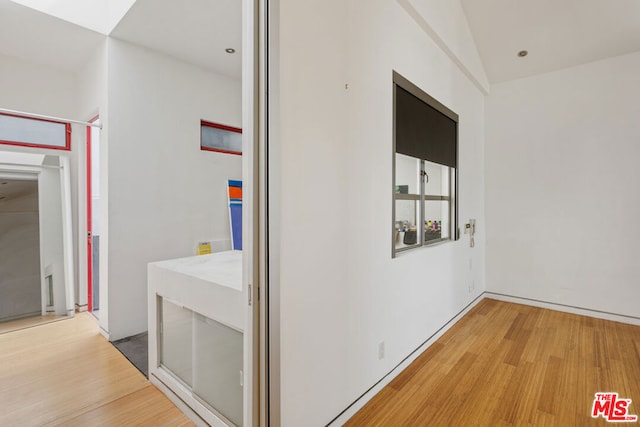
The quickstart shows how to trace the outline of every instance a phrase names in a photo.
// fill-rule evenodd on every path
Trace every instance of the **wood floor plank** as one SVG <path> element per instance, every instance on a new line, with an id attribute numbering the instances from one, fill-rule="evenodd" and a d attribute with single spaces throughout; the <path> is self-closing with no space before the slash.
<path id="1" fill-rule="evenodd" d="M 407 382 L 414 378 L 418 372 L 422 370 L 426 364 L 432 360 L 444 346 L 440 343 L 435 343 L 424 352 L 405 370 L 390 382 L 389 387 L 393 389 L 398 390 L 406 386 Z"/>
<path id="2" fill-rule="evenodd" d="M 475 307 L 345 424 L 349 426 L 448 426 L 452 425 L 497 426 L 501 425 L 566 426 L 609 425 L 603 418 L 593 419 L 590 412 L 596 392 L 615 391 L 623 398 L 632 399 L 630 414 L 640 414 L 640 327 L 533 307 L 485 299 Z"/>
<path id="3" fill-rule="evenodd" d="M 544 378 L 541 391 L 538 400 L 538 410 L 539 410 L 555 416 L 558 412 L 558 407 L 561 397 L 558 393 L 563 384 L 561 382 L 562 378 L 563 360 L 554 356 L 550 356 L 547 360 Z"/>
<path id="4" fill-rule="evenodd" d="M 114 416 L 109 410 L 119 410 L 119 406 L 109 405 L 128 396 L 127 405 L 143 405 L 135 400 L 138 395 L 147 406 L 153 399 L 158 401 L 159 414 L 165 414 L 166 420 L 157 420 L 160 424 L 178 419 L 175 411 L 181 412 L 160 393 L 152 393 L 147 390 L 155 389 L 141 373 L 118 351 L 99 334 L 95 319 L 89 313 L 80 313 L 73 318 L 0 335 L 0 426 L 17 426 L 65 425 L 87 413 L 93 414 L 92 425 L 100 424 L 101 417 L 107 420 Z M 135 417 L 127 421 L 135 424 Z M 138 416 L 131 411 L 128 416 Z M 141 394 L 135 394 L 144 390 L 148 391 Z"/>
<path id="5" fill-rule="evenodd" d="M 69 419 L 56 421 L 50 426 L 66 426 L 70 427 L 93 426 L 166 426 L 193 425 L 180 410 L 176 407 L 153 385 L 149 384 L 141 389 L 108 403 Z"/>

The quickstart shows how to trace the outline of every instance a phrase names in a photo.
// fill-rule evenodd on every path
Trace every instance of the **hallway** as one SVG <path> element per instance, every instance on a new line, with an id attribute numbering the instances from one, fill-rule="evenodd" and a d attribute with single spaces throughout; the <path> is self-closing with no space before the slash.
<path id="1" fill-rule="evenodd" d="M 107 341 L 100 335 L 94 318 L 89 313 L 78 313 L 74 319 L 64 320 L 0 335 L 0 425 L 7 426 L 78 426 L 147 425 L 180 426 L 193 425 L 184 414 L 161 393 Z"/>

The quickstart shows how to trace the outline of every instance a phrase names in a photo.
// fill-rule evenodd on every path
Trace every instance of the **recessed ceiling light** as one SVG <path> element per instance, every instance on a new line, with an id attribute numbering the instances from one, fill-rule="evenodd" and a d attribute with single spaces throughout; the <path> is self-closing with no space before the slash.
<path id="1" fill-rule="evenodd" d="M 526 50 L 522 50 L 518 52 L 518 56 L 520 57 L 524 57 L 528 55 L 528 51 Z"/>
<path id="2" fill-rule="evenodd" d="M 226 48 L 225 51 L 230 54 L 233 54 L 237 51 L 233 48 Z"/>

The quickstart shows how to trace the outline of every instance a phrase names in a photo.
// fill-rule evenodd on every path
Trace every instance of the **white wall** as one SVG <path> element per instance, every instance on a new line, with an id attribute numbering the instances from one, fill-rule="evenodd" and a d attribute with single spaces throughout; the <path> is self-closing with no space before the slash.
<path id="1" fill-rule="evenodd" d="M 41 249 L 43 272 L 44 276 L 52 275 L 54 291 L 54 308 L 57 315 L 66 315 L 65 270 L 64 260 L 62 195 L 60 170 L 52 168 L 42 168 L 39 177 L 39 193 Z"/>
<path id="2" fill-rule="evenodd" d="M 38 194 L 36 190 L 31 194 L 0 202 L 0 320 L 23 316 L 29 314 L 40 314 L 41 310 L 40 242 L 39 237 L 38 204 Z"/>
<path id="3" fill-rule="evenodd" d="M 640 127 L 638 101 L 640 97 L 640 52 L 573 68 L 496 85 L 492 89 L 487 106 L 486 184 L 488 188 L 486 202 L 488 225 L 487 248 L 487 288 L 492 292 L 632 316 L 640 316 L 639 300 L 640 254 L 640 225 L 638 221 L 640 169 L 637 164 L 640 154 Z"/>
<path id="4" fill-rule="evenodd" d="M 77 79 L 74 73 L 0 54 L 0 108 L 8 109 L 65 118 L 77 118 L 78 93 L 77 88 Z M 73 181 L 71 199 L 74 214 L 72 218 L 74 233 L 78 231 L 78 217 L 76 213 L 79 205 L 77 188 L 78 170 L 78 158 L 79 148 L 83 139 L 83 126 L 72 125 L 72 148 L 70 152 L 62 153 L 58 150 L 54 150 L 14 147 L 6 145 L 0 145 L 0 150 L 42 153 L 55 156 L 62 154 L 68 156 L 71 164 L 70 176 Z M 77 266 L 75 268 L 73 281 L 77 276 Z M 79 241 L 77 233 L 73 242 Z M 80 264 L 75 260 L 74 266 Z M 74 245 L 74 252 L 78 247 Z"/>
<path id="5" fill-rule="evenodd" d="M 282 183 L 273 200 L 279 200 L 280 223 L 281 360 L 282 426 L 325 425 L 389 371 L 484 290 L 484 95 L 395 0 L 340 0 L 318 1 L 280 0 L 280 128 L 279 146 L 281 171 L 276 182 Z M 391 259 L 392 217 L 392 74 L 394 69 L 460 115 L 460 221 L 476 217 L 479 226 L 475 249 L 470 249 L 468 238 L 416 250 Z M 378 342 L 386 342 L 386 358 L 377 360 Z"/>
<path id="6" fill-rule="evenodd" d="M 433 41 L 447 54 L 476 85 L 483 93 L 488 94 L 490 86 L 485 71 L 468 24 L 464 10 L 460 1 L 440 0 L 396 0 L 404 9 L 415 18 L 416 22 L 431 36 Z"/>
<path id="7" fill-rule="evenodd" d="M 117 339 L 144 331 L 147 327 L 147 262 L 195 255 L 198 241 L 230 239 L 226 189 L 226 179 L 242 179 L 241 156 L 200 151 L 200 120 L 204 119 L 237 127 L 241 127 L 241 82 L 216 75 L 201 69 L 115 39 L 108 41 L 108 107 L 109 111 L 107 152 L 108 158 L 108 230 L 102 229 L 102 236 L 108 233 L 109 330 L 111 339 Z"/>
<path id="8" fill-rule="evenodd" d="M 18 59 L 0 54 L 0 104 L 0 108 L 10 109 L 61 117 L 71 117 L 75 111 L 75 77 L 72 73 Z"/>

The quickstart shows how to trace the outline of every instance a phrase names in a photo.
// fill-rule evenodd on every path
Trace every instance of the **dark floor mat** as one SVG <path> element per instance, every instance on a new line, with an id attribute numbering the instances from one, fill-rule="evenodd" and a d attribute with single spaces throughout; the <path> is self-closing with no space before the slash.
<path id="1" fill-rule="evenodd" d="M 148 378 L 148 333 L 144 332 L 133 336 L 114 341 L 112 343 L 130 362 Z"/>

